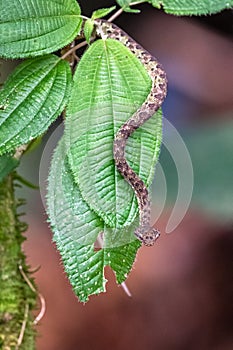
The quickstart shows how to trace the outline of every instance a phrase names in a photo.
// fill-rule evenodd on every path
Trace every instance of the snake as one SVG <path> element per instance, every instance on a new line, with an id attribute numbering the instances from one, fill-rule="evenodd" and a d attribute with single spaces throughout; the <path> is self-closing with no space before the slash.
<path id="1" fill-rule="evenodd" d="M 136 196 L 139 210 L 139 225 L 134 232 L 135 236 L 146 246 L 153 246 L 160 235 L 160 231 L 150 225 L 151 215 L 151 205 L 149 192 L 145 184 L 129 165 L 125 157 L 125 150 L 127 141 L 133 132 L 154 115 L 156 111 L 160 108 L 167 94 L 167 81 L 166 74 L 162 66 L 155 57 L 154 57 L 142 47 L 126 33 L 116 25 L 103 19 L 96 19 L 95 22 L 96 34 L 102 39 L 114 39 L 120 42 L 128 48 L 142 63 L 152 81 L 152 85 L 149 93 L 144 102 L 136 111 L 119 129 L 114 137 L 113 150 L 113 156 L 116 167 L 119 172 L 129 184 L 132 188 Z"/>

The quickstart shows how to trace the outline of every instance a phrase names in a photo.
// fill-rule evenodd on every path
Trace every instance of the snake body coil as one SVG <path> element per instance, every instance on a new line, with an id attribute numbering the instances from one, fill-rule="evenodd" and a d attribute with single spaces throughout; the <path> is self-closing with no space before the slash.
<path id="1" fill-rule="evenodd" d="M 166 95 L 167 89 L 167 81 L 165 72 L 159 62 L 116 25 L 101 19 L 95 20 L 95 22 L 97 35 L 104 39 L 111 38 L 119 41 L 125 45 L 142 63 L 146 69 L 152 81 L 152 87 L 145 101 L 141 106 L 120 128 L 116 134 L 113 147 L 113 153 L 116 166 L 118 170 L 133 189 L 137 198 L 139 209 L 140 221 L 139 226 L 135 231 L 135 236 L 147 246 L 152 246 L 159 236 L 160 235 L 159 231 L 150 226 L 151 207 L 148 190 L 144 183 L 128 164 L 125 158 L 125 149 L 127 140 L 131 134 L 145 122 L 154 115 L 156 111 L 160 108 Z"/>

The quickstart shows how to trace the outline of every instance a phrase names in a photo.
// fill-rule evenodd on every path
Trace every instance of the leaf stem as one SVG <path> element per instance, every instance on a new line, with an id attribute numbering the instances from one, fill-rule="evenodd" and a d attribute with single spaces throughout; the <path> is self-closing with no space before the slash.
<path id="1" fill-rule="evenodd" d="M 112 22 L 113 21 L 119 16 L 123 13 L 124 9 L 122 8 L 121 8 L 115 12 L 108 20 L 108 22 Z"/>
<path id="2" fill-rule="evenodd" d="M 61 55 L 61 59 L 64 59 L 72 53 L 79 49 L 80 48 L 88 44 L 87 40 L 82 42 L 76 45 L 68 51 L 62 56 Z M 108 22 L 112 22 L 114 20 L 119 16 L 121 15 L 124 10 L 125 7 L 124 7 L 122 8 L 121 8 L 112 15 L 108 20 Z M 144 2 L 146 1 L 144 0 L 140 1 L 134 2 L 129 6 L 135 6 Z M 87 19 L 88 19 L 88 17 L 82 16 L 82 18 Z"/>
<path id="3" fill-rule="evenodd" d="M 15 180 L 17 180 L 24 185 L 32 189 L 37 189 L 38 191 L 39 187 L 39 186 L 33 184 L 29 181 L 25 179 L 17 173 L 15 175 Z"/>
<path id="4" fill-rule="evenodd" d="M 61 59 L 64 59 L 72 53 L 79 49 L 80 48 L 88 44 L 87 41 L 82 41 L 82 42 L 76 45 L 68 51 L 62 56 L 61 55 Z"/>
<path id="5" fill-rule="evenodd" d="M 124 12 L 124 9 L 128 6 L 125 6 L 121 8 L 114 13 L 108 20 L 108 22 L 112 22 L 113 21 Z M 131 6 L 135 6 L 145 2 L 147 0 L 144 0 L 140 1 L 134 2 L 128 5 L 129 7 Z"/>

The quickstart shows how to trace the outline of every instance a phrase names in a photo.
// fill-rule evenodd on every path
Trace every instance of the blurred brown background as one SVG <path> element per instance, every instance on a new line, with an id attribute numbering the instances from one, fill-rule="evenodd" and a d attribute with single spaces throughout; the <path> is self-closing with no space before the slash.
<path id="1" fill-rule="evenodd" d="M 37 344 L 37 350 L 80 350 L 103 349 L 124 350 L 128 349 L 141 350 L 228 350 L 233 349 L 233 313 L 232 307 L 233 285 L 233 227 L 232 223 L 233 205 L 233 185 L 232 181 L 233 161 L 232 151 L 233 147 L 233 78 L 232 11 L 225 11 L 217 15 L 197 19 L 191 18 L 179 18 L 165 14 L 148 6 L 141 6 L 142 15 L 124 14 L 115 22 L 120 26 L 160 60 L 167 71 L 169 82 L 169 92 L 164 107 L 164 115 L 176 126 L 186 143 L 192 159 L 195 179 L 192 205 L 183 221 L 171 235 L 163 234 L 154 248 L 141 248 L 127 284 L 132 293 L 132 298 L 128 298 L 120 287 L 116 286 L 113 274 L 110 270 L 106 271 L 109 281 L 107 285 L 107 293 L 92 297 L 86 305 L 80 304 L 74 295 L 63 271 L 59 256 L 51 242 L 51 235 L 46 222 L 46 217 L 39 193 L 32 190 L 23 189 L 23 196 L 27 190 L 28 197 L 27 220 L 30 225 L 24 246 L 30 265 L 34 267 L 39 265 L 40 269 L 35 275 L 36 282 L 40 291 L 46 299 L 47 309 L 45 316 L 37 328 L 39 334 Z M 168 185 L 168 203 L 156 225 L 162 232 L 166 225 L 176 192 L 173 172 L 165 151 L 162 150 L 160 162 L 164 170 Z M 38 182 L 40 157 L 47 139 L 35 153 L 25 156 L 20 173 L 25 175 L 27 179 Z M 84 14 L 89 15 L 91 9 L 112 5 L 114 1 L 87 1 L 80 1 Z"/>

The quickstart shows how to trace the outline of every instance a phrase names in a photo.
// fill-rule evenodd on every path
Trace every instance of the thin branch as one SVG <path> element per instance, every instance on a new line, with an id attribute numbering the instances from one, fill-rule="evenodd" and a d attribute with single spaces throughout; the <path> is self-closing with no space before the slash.
<path id="1" fill-rule="evenodd" d="M 15 350 L 18 350 L 22 343 L 25 331 L 28 318 L 29 309 L 29 305 L 27 303 L 25 306 L 24 318 L 21 328 L 19 336 L 17 342 L 17 346 L 16 344 Z"/>
<path id="2" fill-rule="evenodd" d="M 61 59 L 64 59 L 71 54 L 80 48 L 88 44 L 88 42 L 87 41 L 83 41 L 75 46 L 69 50 L 62 56 L 61 55 Z M 121 8 L 112 15 L 108 20 L 108 22 L 112 22 L 114 20 L 120 15 L 121 15 L 124 10 L 124 6 L 123 8 Z M 144 0 L 140 1 L 139 1 L 131 3 L 130 6 L 135 6 L 140 4 L 146 1 Z M 88 19 L 88 17 L 82 16 L 82 18 L 87 19 Z"/>
<path id="3" fill-rule="evenodd" d="M 38 295 L 38 296 L 40 300 L 41 308 L 39 313 L 36 317 L 33 322 L 33 324 L 36 324 L 43 318 L 46 311 L 46 303 L 45 299 L 41 293 L 38 293 L 25 273 L 21 265 L 19 265 L 19 269 L 21 274 L 31 290 Z"/>
<path id="4" fill-rule="evenodd" d="M 33 274 L 40 270 L 41 266 L 42 265 L 39 265 L 35 267 L 28 270 L 29 275 L 30 274 Z"/>
<path id="5" fill-rule="evenodd" d="M 46 310 L 46 303 L 45 299 L 41 293 L 38 293 L 38 296 L 40 300 L 41 308 L 39 313 L 36 317 L 33 322 L 34 325 L 38 324 L 40 320 L 44 317 Z"/>
<path id="6" fill-rule="evenodd" d="M 123 13 L 125 7 L 123 7 L 121 8 L 112 15 L 108 20 L 108 22 L 110 22 L 114 21 L 117 17 Z M 134 2 L 128 5 L 129 7 L 131 6 L 135 6 L 145 2 L 145 0 L 140 1 Z"/>
<path id="7" fill-rule="evenodd" d="M 128 297 L 132 297 L 132 295 L 126 283 L 124 282 L 122 282 L 121 285 L 122 288 Z"/>
<path id="8" fill-rule="evenodd" d="M 35 289 L 30 280 L 29 280 L 22 267 L 22 265 L 19 265 L 19 269 L 22 276 L 30 288 L 33 292 L 37 293 L 36 289 Z"/>
<path id="9" fill-rule="evenodd" d="M 80 43 L 75 46 L 68 51 L 62 56 L 61 55 L 61 59 L 64 59 L 72 53 L 79 49 L 80 48 L 87 45 L 88 44 L 87 41 L 84 41 Z"/>
<path id="10" fill-rule="evenodd" d="M 78 61 L 79 63 L 80 59 L 75 53 L 74 51 L 73 56 L 77 63 Z"/>
<path id="11" fill-rule="evenodd" d="M 14 178 L 24 185 L 32 189 L 39 189 L 39 186 L 33 184 L 29 181 L 23 178 L 23 177 L 16 173 Z"/>
<path id="12" fill-rule="evenodd" d="M 124 9 L 122 8 L 121 8 L 115 12 L 108 20 L 108 22 L 112 22 L 113 21 L 119 16 L 123 13 Z"/>

